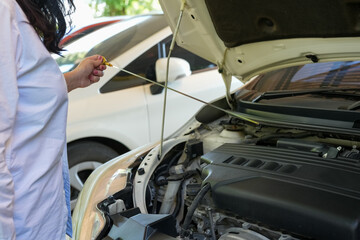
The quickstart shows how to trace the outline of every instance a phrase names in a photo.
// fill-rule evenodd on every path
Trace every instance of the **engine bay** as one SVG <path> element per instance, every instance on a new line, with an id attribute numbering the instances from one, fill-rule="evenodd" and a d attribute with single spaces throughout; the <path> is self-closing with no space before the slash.
<path id="1" fill-rule="evenodd" d="M 137 229 L 141 225 L 141 239 L 187 239 L 254 240 L 323 239 L 360 239 L 360 184 L 360 162 L 359 143 L 355 136 L 341 136 L 330 133 L 305 131 L 297 129 L 262 126 L 255 126 L 235 118 L 223 117 L 214 122 L 203 125 L 189 133 L 186 137 L 173 143 L 162 159 L 157 158 L 155 150 L 139 158 L 129 175 L 127 188 L 108 198 L 98 205 L 109 219 L 107 227 L 100 239 L 140 239 L 125 233 L 129 229 Z M 144 192 L 143 196 L 139 193 L 142 188 Z"/>

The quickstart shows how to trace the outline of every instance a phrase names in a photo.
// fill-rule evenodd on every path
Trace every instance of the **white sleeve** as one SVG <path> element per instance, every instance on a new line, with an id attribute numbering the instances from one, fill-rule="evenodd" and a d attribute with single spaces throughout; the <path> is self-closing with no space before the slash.
<path id="1" fill-rule="evenodd" d="M 19 94 L 18 93 L 16 67 L 16 47 L 19 37 L 17 25 L 15 21 L 15 13 L 14 8 L 10 6 L 11 1 L 6 1 L 0 0 L 0 18 L 1 22 L 0 29 L 0 240 L 15 240 L 15 230 L 13 216 L 14 190 L 12 176 L 9 171 L 7 163 L 6 150 L 9 140 L 11 136 L 15 120 L 17 103 Z"/>

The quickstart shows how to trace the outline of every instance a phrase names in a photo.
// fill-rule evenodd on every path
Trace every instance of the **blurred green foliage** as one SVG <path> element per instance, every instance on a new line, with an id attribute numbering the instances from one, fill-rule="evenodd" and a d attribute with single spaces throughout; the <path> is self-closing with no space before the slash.
<path id="1" fill-rule="evenodd" d="M 154 0 L 91 0 L 90 2 L 90 6 L 95 10 L 98 16 L 107 16 L 128 15 L 133 15 L 147 13 L 151 11 L 157 9 L 154 9 Z"/>

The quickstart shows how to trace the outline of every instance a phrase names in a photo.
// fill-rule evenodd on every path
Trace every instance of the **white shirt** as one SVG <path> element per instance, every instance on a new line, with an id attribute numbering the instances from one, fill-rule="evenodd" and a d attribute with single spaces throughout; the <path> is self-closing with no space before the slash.
<path id="1" fill-rule="evenodd" d="M 65 239 L 66 224 L 68 211 L 64 192 L 63 169 L 66 169 L 66 143 L 65 136 L 67 105 L 67 90 L 65 80 L 57 65 L 41 42 L 37 34 L 15 0 L 0 0 L 0 7 L 0 240 L 22 240 L 50 240 Z"/>

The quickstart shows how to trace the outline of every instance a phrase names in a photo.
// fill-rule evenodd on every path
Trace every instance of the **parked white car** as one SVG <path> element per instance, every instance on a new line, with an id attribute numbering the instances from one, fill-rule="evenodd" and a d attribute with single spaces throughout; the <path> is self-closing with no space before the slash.
<path id="1" fill-rule="evenodd" d="M 163 88 L 155 85 L 117 69 L 108 67 L 103 78 L 97 83 L 85 89 L 79 89 L 72 91 L 69 95 L 69 108 L 67 134 L 69 163 L 73 205 L 84 182 L 93 169 L 110 159 L 137 147 L 160 139 L 164 93 Z M 63 72 L 73 69 L 82 58 L 95 54 L 99 54 L 105 57 L 114 65 L 150 79 L 160 82 L 165 81 L 166 63 L 165 57 L 167 56 L 172 34 L 163 15 L 147 15 L 132 18 L 115 23 L 89 34 L 66 46 L 64 57 L 56 57 L 57 62 Z M 169 81 L 168 86 L 177 90 L 206 101 L 214 100 L 224 95 L 225 89 L 221 75 L 217 71 L 214 64 L 187 51 L 182 48 L 176 46 L 172 54 Z M 165 126 L 165 137 L 172 133 L 190 119 L 203 105 L 203 104 L 168 90 Z M 233 89 L 243 85 L 238 81 L 234 81 Z"/>

